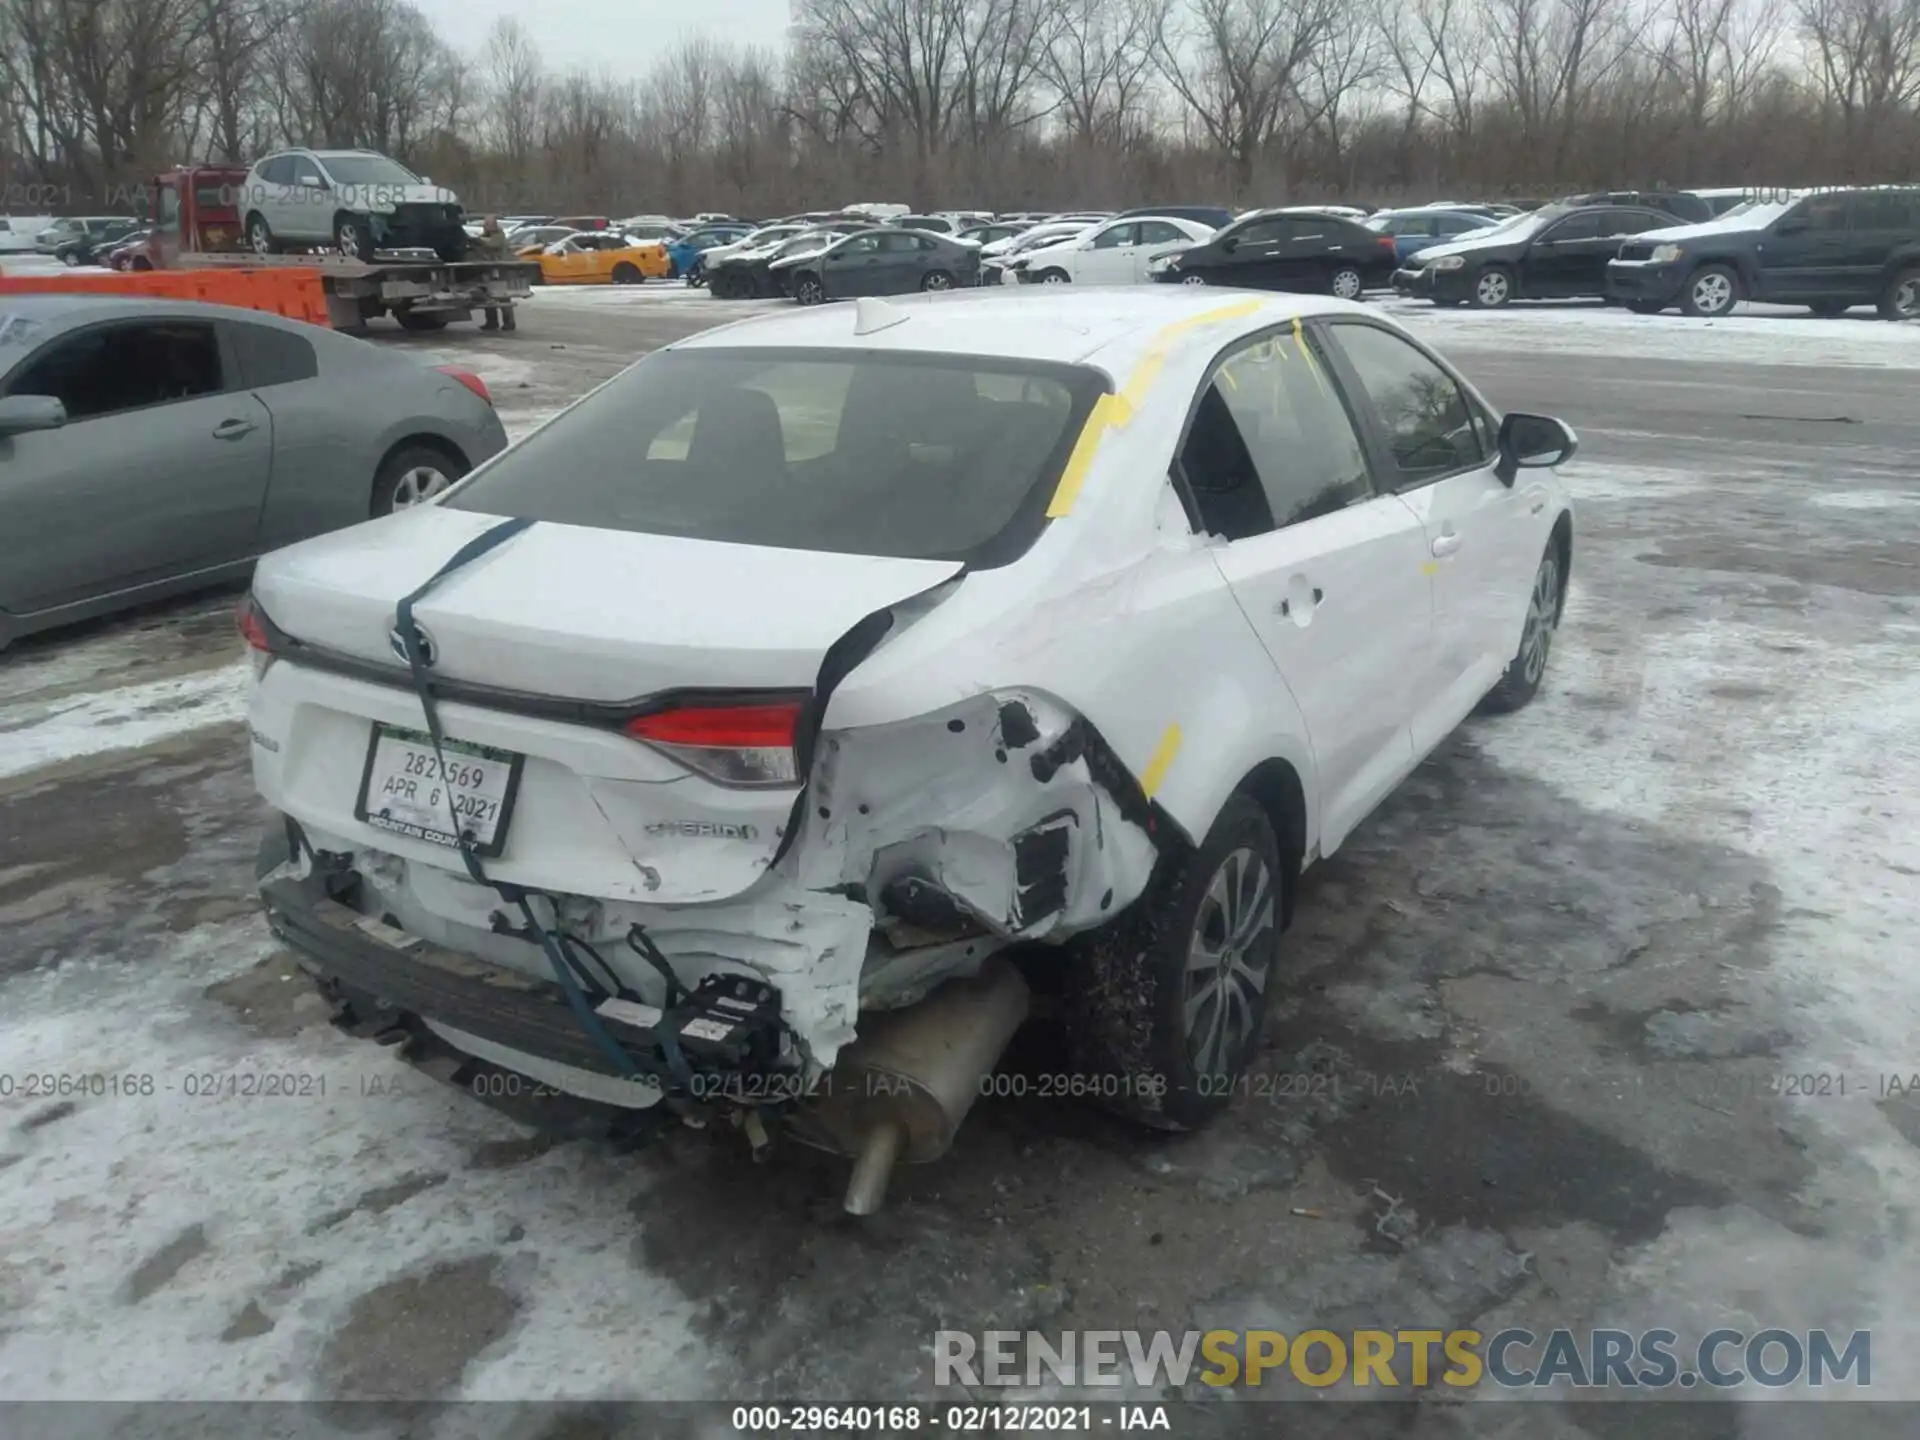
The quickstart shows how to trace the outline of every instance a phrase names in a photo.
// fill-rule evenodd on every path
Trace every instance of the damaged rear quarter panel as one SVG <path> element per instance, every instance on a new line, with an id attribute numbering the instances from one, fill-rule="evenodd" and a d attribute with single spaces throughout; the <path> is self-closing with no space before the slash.
<path id="1" fill-rule="evenodd" d="M 1279 758 L 1296 769 L 1306 798 L 1305 841 L 1310 850 L 1318 835 L 1316 771 L 1300 707 L 1225 582 L 1212 553 L 1220 542 L 1192 534 L 1166 476 L 1190 400 L 1217 344 L 1211 341 L 1194 355 L 1170 361 L 1141 409 L 1105 438 L 1071 513 L 1054 520 L 1019 565 L 968 573 L 943 602 L 912 624 L 896 630 L 837 687 L 826 712 L 826 727 L 844 737 L 965 704 L 969 697 L 1039 688 L 1065 711 L 1084 716 L 1137 779 L 1158 779 L 1151 797 L 1197 843 L 1240 782 L 1260 763 Z M 918 824 L 938 825 L 950 799 L 933 787 L 915 800 Z M 1148 770 L 1170 745 L 1171 753 L 1154 777 Z"/>

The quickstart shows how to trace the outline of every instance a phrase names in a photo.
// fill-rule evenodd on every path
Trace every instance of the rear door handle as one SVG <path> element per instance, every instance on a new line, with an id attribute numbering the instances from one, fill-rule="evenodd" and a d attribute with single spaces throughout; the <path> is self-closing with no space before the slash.
<path id="1" fill-rule="evenodd" d="M 253 432 L 257 427 L 253 422 L 243 419 L 228 419 L 217 426 L 212 433 L 215 438 L 226 440 L 239 439 Z"/>
<path id="2" fill-rule="evenodd" d="M 1435 537 L 1431 543 L 1431 553 L 1437 557 L 1450 556 L 1459 550 L 1463 542 L 1461 535 L 1456 532 L 1446 532 Z"/>

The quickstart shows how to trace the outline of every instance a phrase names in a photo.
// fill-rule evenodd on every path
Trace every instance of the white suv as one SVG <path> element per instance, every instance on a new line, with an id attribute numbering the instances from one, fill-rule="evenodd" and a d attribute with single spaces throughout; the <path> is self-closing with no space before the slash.
<path id="1" fill-rule="evenodd" d="M 1224 1106 L 1257 1047 L 1302 868 L 1329 853 L 1471 710 L 1523 706 L 1541 683 L 1572 560 L 1570 505 L 1552 470 L 1577 444 L 1558 420 L 1496 412 L 1460 374 L 1378 312 L 1336 300 L 1143 287 L 1125 293 L 968 294 L 813 309 L 714 329 L 651 354 L 432 504 L 266 556 L 241 619 L 260 674 L 249 704 L 255 781 L 279 813 L 260 867 L 269 917 L 353 1025 L 613 1105 L 740 1124 L 758 1143 L 778 1115 L 805 1138 L 862 1156 L 848 1208 L 871 1209 L 892 1158 L 938 1155 L 1021 1017 L 1037 966 L 1061 1000 L 1066 1048 L 1057 1067 L 1082 1092 L 1162 1127 L 1193 1127 Z"/>
<path id="2" fill-rule="evenodd" d="M 249 246 L 259 254 L 275 254 L 286 246 L 331 246 L 347 258 L 368 261 L 380 250 L 431 248 L 444 260 L 459 260 L 468 251 L 463 212 L 457 196 L 376 151 L 292 149 L 267 156 L 253 165 L 243 185 L 240 207 Z"/>

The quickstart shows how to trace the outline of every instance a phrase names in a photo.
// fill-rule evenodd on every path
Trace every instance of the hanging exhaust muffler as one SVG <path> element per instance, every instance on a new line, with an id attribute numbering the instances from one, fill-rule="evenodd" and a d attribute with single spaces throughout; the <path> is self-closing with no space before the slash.
<path id="1" fill-rule="evenodd" d="M 895 1162 L 924 1163 L 944 1155 L 987 1078 L 1028 1013 L 1030 995 L 1026 983 L 1011 964 L 995 956 L 972 978 L 949 981 L 919 1003 L 904 1010 L 864 1014 L 856 1039 L 842 1051 L 823 1091 L 790 1121 L 795 1139 L 855 1158 L 844 1201 L 846 1212 L 866 1216 L 880 1208 Z"/>

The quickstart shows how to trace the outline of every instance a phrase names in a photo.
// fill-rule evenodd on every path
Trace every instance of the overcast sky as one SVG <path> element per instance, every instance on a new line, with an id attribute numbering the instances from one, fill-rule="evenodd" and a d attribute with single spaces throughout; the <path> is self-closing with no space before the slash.
<path id="1" fill-rule="evenodd" d="M 667 0 L 549 0 L 540 6 L 514 0 L 415 0 L 443 38 L 467 55 L 478 55 L 495 20 L 504 14 L 517 17 L 538 45 L 549 68 L 558 71 L 581 65 L 597 72 L 603 67 L 623 78 L 633 78 L 686 37 L 702 31 L 723 42 L 777 47 L 783 44 L 789 13 L 787 0 L 698 0 L 690 5 Z"/>

